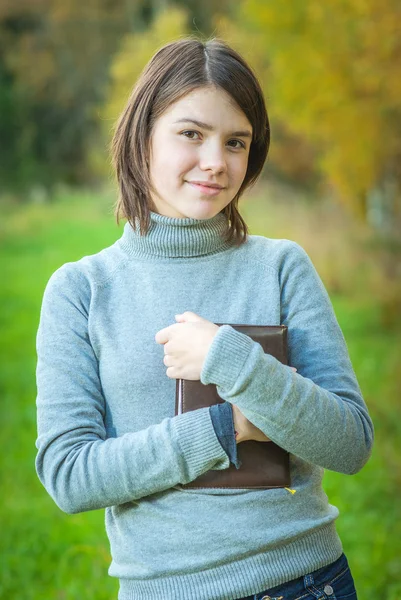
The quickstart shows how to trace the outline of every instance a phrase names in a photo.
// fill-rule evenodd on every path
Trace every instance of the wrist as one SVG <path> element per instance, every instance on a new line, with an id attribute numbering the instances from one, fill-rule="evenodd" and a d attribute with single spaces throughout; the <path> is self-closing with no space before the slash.
<path id="1" fill-rule="evenodd" d="M 246 441 L 247 438 L 239 432 L 236 432 L 235 439 L 237 446 L 240 443 L 244 441 Z"/>

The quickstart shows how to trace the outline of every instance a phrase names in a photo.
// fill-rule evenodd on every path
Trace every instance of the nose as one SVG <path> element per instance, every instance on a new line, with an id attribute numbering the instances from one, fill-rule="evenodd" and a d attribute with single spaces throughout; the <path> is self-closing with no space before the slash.
<path id="1" fill-rule="evenodd" d="M 226 158 L 225 154 L 226 150 L 221 144 L 217 143 L 210 143 L 203 146 L 200 157 L 200 168 L 205 171 L 211 171 L 217 173 L 224 172 L 227 168 Z"/>

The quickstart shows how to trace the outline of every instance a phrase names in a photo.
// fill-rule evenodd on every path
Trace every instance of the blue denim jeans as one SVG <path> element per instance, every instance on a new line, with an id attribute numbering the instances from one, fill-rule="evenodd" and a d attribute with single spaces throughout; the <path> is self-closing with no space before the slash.
<path id="1" fill-rule="evenodd" d="M 318 599 L 343 600 L 357 600 L 357 596 L 352 575 L 344 552 L 337 560 L 330 564 L 315 571 L 311 572 L 285 583 L 239 600 L 314 600 Z"/>

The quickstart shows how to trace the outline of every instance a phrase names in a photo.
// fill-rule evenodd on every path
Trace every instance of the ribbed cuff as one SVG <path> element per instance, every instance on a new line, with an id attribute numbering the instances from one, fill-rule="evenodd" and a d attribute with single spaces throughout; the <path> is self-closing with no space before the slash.
<path id="1" fill-rule="evenodd" d="M 179 445 L 182 451 L 182 455 L 186 465 L 186 472 L 188 476 L 182 483 L 189 483 L 205 472 L 211 469 L 216 470 L 222 470 L 230 467 L 230 459 L 220 443 L 215 431 L 208 406 L 202 408 L 177 415 L 172 421 L 173 427 L 175 428 Z"/>
<path id="2" fill-rule="evenodd" d="M 239 461 L 237 453 L 237 445 L 235 437 L 233 414 L 232 405 L 228 402 L 224 402 L 222 403 L 215 404 L 210 407 L 210 412 L 215 430 L 221 445 L 228 455 L 230 459 L 231 463 L 233 463 L 238 470 L 242 463 Z"/>
<path id="3" fill-rule="evenodd" d="M 255 343 L 250 337 L 236 330 L 229 325 L 221 325 L 213 340 L 205 359 L 200 376 L 201 383 L 205 385 L 212 383 L 224 389 L 229 390 L 233 387 Z"/>

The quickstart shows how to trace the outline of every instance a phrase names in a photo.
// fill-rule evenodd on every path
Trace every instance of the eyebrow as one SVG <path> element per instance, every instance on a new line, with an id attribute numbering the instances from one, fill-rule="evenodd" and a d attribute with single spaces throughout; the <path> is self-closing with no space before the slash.
<path id="1" fill-rule="evenodd" d="M 209 131 L 213 131 L 214 129 L 212 126 L 203 122 L 189 118 L 182 118 L 174 122 L 175 123 L 188 122 L 193 123 L 199 127 L 200 127 Z M 242 137 L 252 138 L 252 134 L 249 130 L 246 130 L 242 131 L 236 131 L 229 134 L 230 135 Z"/>

